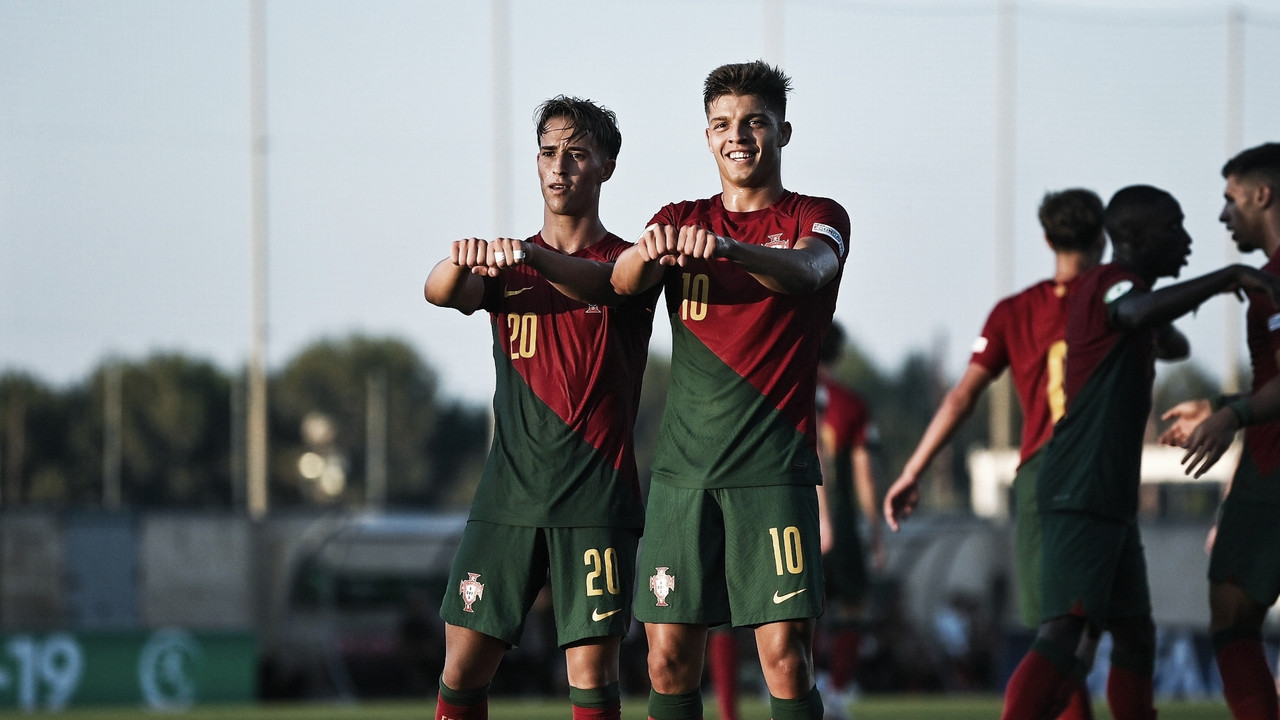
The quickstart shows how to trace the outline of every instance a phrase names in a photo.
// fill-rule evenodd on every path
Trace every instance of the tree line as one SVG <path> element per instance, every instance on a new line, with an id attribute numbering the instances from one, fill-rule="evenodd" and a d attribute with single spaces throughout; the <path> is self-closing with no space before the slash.
<path id="1" fill-rule="evenodd" d="M 104 359 L 83 381 L 58 389 L 30 374 L 10 371 L 0 374 L 0 507 L 133 508 L 236 508 L 244 506 L 246 379 L 205 360 L 176 353 L 159 353 L 138 360 Z M 438 510 L 466 508 L 478 480 L 489 444 L 490 407 L 440 398 L 436 374 L 410 344 L 398 339 L 357 336 L 317 340 L 268 377 L 268 490 L 271 509 L 314 506 L 359 507 L 370 505 Z M 856 345 L 848 346 L 836 374 L 866 397 L 878 428 L 879 482 L 885 487 L 909 455 L 950 383 L 926 354 L 912 354 L 894 372 L 881 372 Z M 932 470 L 941 480 L 925 484 L 937 495 L 929 505 L 948 505 L 968 495 L 964 449 L 988 443 L 988 407 L 985 399 Z M 666 394 L 669 368 L 665 357 L 654 355 L 649 360 L 636 430 L 637 452 L 642 478 L 646 477 Z M 1157 390 L 1157 409 L 1210 386 L 1210 379 L 1192 365 L 1179 366 Z M 385 475 L 375 496 L 371 479 Z"/>

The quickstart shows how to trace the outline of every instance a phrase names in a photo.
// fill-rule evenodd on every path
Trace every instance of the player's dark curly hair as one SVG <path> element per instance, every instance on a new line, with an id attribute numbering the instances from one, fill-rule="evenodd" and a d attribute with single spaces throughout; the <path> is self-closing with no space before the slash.
<path id="1" fill-rule="evenodd" d="M 1103 229 L 1105 208 L 1100 197 L 1090 189 L 1073 188 L 1045 194 L 1039 207 L 1038 216 L 1050 244 L 1056 249 L 1082 251 L 1093 247 Z"/>
<path id="2" fill-rule="evenodd" d="M 1123 249 L 1128 249 L 1141 245 L 1151 230 L 1150 213 L 1157 206 L 1165 202 L 1177 205 L 1176 199 L 1167 191 L 1148 185 L 1134 185 L 1123 188 L 1115 193 L 1107 204 L 1105 215 L 1105 229 L 1118 253 Z"/>
<path id="3" fill-rule="evenodd" d="M 615 160 L 620 151 L 622 140 L 615 113 L 607 108 L 590 100 L 567 96 L 562 94 L 543 102 L 535 111 L 535 126 L 538 139 L 544 134 L 548 124 L 552 119 L 561 117 L 567 118 L 575 129 L 575 138 L 584 137 L 595 144 L 605 155 L 608 159 Z"/>
<path id="4" fill-rule="evenodd" d="M 1267 143 L 1243 151 L 1232 158 L 1224 165 L 1221 172 L 1224 178 L 1235 175 L 1241 181 L 1258 181 L 1270 187 L 1275 192 L 1280 192 L 1280 143 Z"/>
<path id="5" fill-rule="evenodd" d="M 780 69 L 761 60 L 751 62 L 722 65 L 709 73 L 704 83 L 704 110 L 709 111 L 711 103 L 724 95 L 754 95 L 761 99 L 767 109 L 777 114 L 780 119 L 785 119 L 787 97 L 792 88 L 791 78 Z"/>

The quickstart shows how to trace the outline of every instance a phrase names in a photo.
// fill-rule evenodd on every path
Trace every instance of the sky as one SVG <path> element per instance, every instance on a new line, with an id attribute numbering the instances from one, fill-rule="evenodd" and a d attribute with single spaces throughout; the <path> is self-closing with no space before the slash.
<path id="1" fill-rule="evenodd" d="M 1239 260 L 1219 223 L 1222 163 L 1233 152 L 1280 136 L 1280 0 L 1153 2 L 1135 0 L 1018 2 L 1015 13 L 1011 243 L 997 242 L 1004 205 L 998 192 L 998 1 L 685 0 L 450 2 L 322 0 L 266 0 L 268 367 L 276 370 L 310 342 L 358 333 L 404 339 L 438 372 L 442 396 L 486 403 L 493 390 L 487 319 L 429 306 L 421 294 L 426 275 L 456 238 L 533 235 L 541 224 L 532 115 L 537 103 L 560 92 L 593 99 L 617 111 L 624 139 L 616 174 L 604 187 L 601 214 L 608 229 L 628 240 L 667 202 L 712 196 L 721 188 L 702 133 L 701 80 L 719 64 L 762 58 L 781 65 L 795 80 L 787 115 L 795 131 L 782 159 L 788 189 L 837 199 L 850 212 L 853 232 L 836 317 L 880 368 L 891 372 L 913 351 L 933 354 L 951 379 L 963 371 L 971 342 L 996 299 L 1049 275 L 1053 263 L 1035 218 L 1045 191 L 1088 186 L 1105 198 L 1126 184 L 1155 184 L 1181 199 L 1195 246 L 1184 279 Z M 252 337 L 249 13 L 248 2 L 144 0 L 0 0 L 0 373 L 20 370 L 59 386 L 80 382 L 106 358 L 181 351 L 234 371 L 248 360 Z M 1192 340 L 1194 361 L 1217 375 L 1243 353 L 1240 307 L 1221 297 L 1178 324 Z M 1229 111 L 1228 7 L 1244 12 L 1240 112 Z M 667 320 L 656 319 L 653 350 L 669 349 Z M 505 8 L 508 31 L 494 46 L 494 8 Z"/>

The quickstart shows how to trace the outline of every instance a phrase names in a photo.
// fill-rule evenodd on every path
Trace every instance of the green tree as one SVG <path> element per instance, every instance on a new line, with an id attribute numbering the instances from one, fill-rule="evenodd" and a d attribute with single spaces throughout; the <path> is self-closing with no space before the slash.
<path id="1" fill-rule="evenodd" d="M 366 468 L 371 452 L 381 452 L 371 445 L 367 420 L 372 412 L 386 420 L 386 499 L 389 504 L 436 505 L 446 498 L 451 486 L 465 479 L 457 476 L 475 464 L 467 459 L 484 451 L 488 426 L 485 412 L 458 405 L 437 407 L 437 378 L 412 347 L 400 340 L 357 335 L 342 339 L 325 339 L 305 347 L 271 381 L 271 482 L 273 501 L 298 502 L 308 498 L 360 504 L 369 489 Z M 311 452 L 341 471 L 344 480 L 323 490 L 301 472 L 300 459 Z M 384 401 L 379 407 L 377 385 L 385 386 Z M 303 423 L 320 434 L 305 435 Z"/>

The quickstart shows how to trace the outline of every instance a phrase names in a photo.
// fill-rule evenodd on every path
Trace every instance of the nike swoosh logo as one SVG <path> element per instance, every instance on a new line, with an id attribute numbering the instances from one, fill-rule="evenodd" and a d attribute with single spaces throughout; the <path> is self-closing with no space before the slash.
<path id="1" fill-rule="evenodd" d="M 621 609 L 615 609 L 604 613 L 600 613 L 599 610 L 593 610 L 592 617 L 592 621 L 598 622 L 621 612 Z"/>
<path id="2" fill-rule="evenodd" d="M 515 290 L 504 290 L 504 297 L 511 297 L 532 289 L 532 286 L 527 287 Z"/>
<path id="3" fill-rule="evenodd" d="M 772 599 L 774 604 L 780 604 L 806 591 L 807 588 L 791 592 L 780 596 L 776 590 Z"/>

